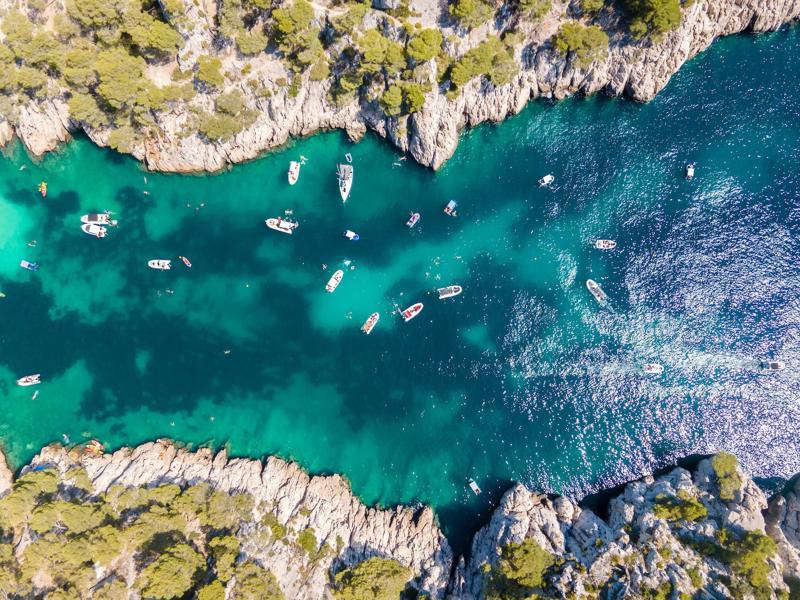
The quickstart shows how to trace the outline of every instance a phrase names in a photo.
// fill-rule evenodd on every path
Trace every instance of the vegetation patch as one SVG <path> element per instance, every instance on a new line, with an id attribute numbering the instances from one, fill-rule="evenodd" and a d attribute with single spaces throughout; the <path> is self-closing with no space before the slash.
<path id="1" fill-rule="evenodd" d="M 676 497 L 671 497 L 661 494 L 657 496 L 653 508 L 653 512 L 656 517 L 670 521 L 696 521 L 706 517 L 708 512 L 705 506 L 696 498 L 684 490 L 679 490 Z"/>
<path id="2" fill-rule="evenodd" d="M 712 467 L 715 473 L 719 490 L 719 497 L 723 500 L 729 501 L 734 499 L 736 492 L 742 487 L 742 480 L 737 470 L 738 462 L 735 456 L 724 452 L 720 452 L 712 458 Z"/>
<path id="3" fill-rule="evenodd" d="M 624 0 L 624 5 L 631 16 L 629 27 L 630 32 L 637 40 L 649 35 L 658 39 L 664 34 L 677 28 L 682 20 L 680 0 Z"/>
<path id="4" fill-rule="evenodd" d="M 350 568 L 336 574 L 335 581 L 334 597 L 338 600 L 397 600 L 405 588 L 412 575 L 411 570 L 394 560 L 377 557 L 372 557 Z"/>
<path id="5" fill-rule="evenodd" d="M 556 556 L 541 548 L 533 539 L 529 538 L 520 543 L 511 543 L 502 548 L 500 561 L 497 567 L 489 572 L 485 593 L 488 600 L 521 600 L 530 598 L 542 593 L 545 583 L 544 577 L 547 570 L 555 564 Z"/>
<path id="6" fill-rule="evenodd" d="M 572 54 L 575 58 L 575 63 L 579 68 L 586 69 L 594 62 L 605 58 L 608 51 L 608 36 L 598 25 L 585 26 L 575 21 L 569 21 L 561 25 L 553 39 L 553 43 L 557 51 L 563 56 L 568 56 Z"/>

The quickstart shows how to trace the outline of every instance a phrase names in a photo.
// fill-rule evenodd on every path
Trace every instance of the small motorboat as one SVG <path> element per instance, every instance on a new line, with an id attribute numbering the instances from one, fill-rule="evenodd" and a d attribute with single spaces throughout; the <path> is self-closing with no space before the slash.
<path id="1" fill-rule="evenodd" d="M 87 224 L 107 225 L 112 226 L 116 226 L 118 222 L 110 218 L 111 212 L 106 211 L 102 213 L 92 213 L 81 216 L 81 222 Z"/>
<path id="2" fill-rule="evenodd" d="M 344 237 L 351 241 L 358 241 L 361 237 L 356 233 L 350 230 L 346 230 L 344 233 Z"/>
<path id="3" fill-rule="evenodd" d="M 282 232 L 288 234 L 292 234 L 294 229 L 295 229 L 300 225 L 297 222 L 291 221 L 279 217 L 277 218 L 270 218 L 265 220 L 265 224 L 270 228 L 274 230 Z"/>
<path id="4" fill-rule="evenodd" d="M 334 292 L 340 283 L 343 277 L 344 271 L 340 269 L 333 273 L 326 285 L 326 291 L 330 293 Z"/>
<path id="5" fill-rule="evenodd" d="M 468 484 L 470 488 L 475 494 L 475 495 L 479 495 L 483 492 L 482 491 L 474 479 L 471 478 L 468 483 Z"/>
<path id="6" fill-rule="evenodd" d="M 380 316 L 378 312 L 373 312 L 368 318 L 362 326 L 361 331 L 368 335 L 373 329 L 379 320 Z"/>
<path id="7" fill-rule="evenodd" d="M 40 378 L 40 374 L 32 374 L 34 375 L 29 375 L 18 379 L 17 382 L 18 385 L 24 387 L 35 385 L 41 383 Z"/>
<path id="8" fill-rule="evenodd" d="M 437 291 L 439 295 L 439 300 L 450 298 L 459 295 L 462 291 L 462 287 L 458 285 L 452 285 L 441 288 L 438 288 Z"/>
<path id="9" fill-rule="evenodd" d="M 97 440 L 93 439 L 88 442 L 84 447 L 84 452 L 95 456 L 99 456 L 103 454 L 105 450 L 104 445 Z"/>
<path id="10" fill-rule="evenodd" d="M 452 217 L 457 217 L 457 204 L 454 200 L 450 200 L 444 209 L 444 213 Z"/>
<path id="11" fill-rule="evenodd" d="M 658 375 L 663 373 L 664 368 L 661 364 L 655 363 L 648 363 L 643 366 L 644 373 Z"/>
<path id="12" fill-rule="evenodd" d="M 593 279 L 588 279 L 586 283 L 588 289 L 598 302 L 602 303 L 607 300 L 607 296 L 599 285 Z"/>
<path id="13" fill-rule="evenodd" d="M 423 303 L 416 303 L 402 311 L 401 314 L 405 322 L 409 321 L 415 317 L 422 311 L 423 307 Z"/>
<path id="14" fill-rule="evenodd" d="M 599 239 L 595 241 L 594 246 L 596 249 L 603 250 L 610 250 L 616 248 L 617 244 L 616 241 L 607 239 Z"/>
<path id="15" fill-rule="evenodd" d="M 346 160 L 348 163 L 352 163 L 352 156 L 350 153 L 346 153 L 345 156 Z"/>
<path id="16" fill-rule="evenodd" d="M 44 180 L 38 185 L 38 190 L 43 198 L 46 197 L 47 193 L 47 184 Z"/>
<path id="17" fill-rule="evenodd" d="M 340 195 L 344 204 L 349 196 L 352 185 L 354 174 L 353 166 L 349 164 L 337 164 L 337 171 Z"/>
<path id="18" fill-rule="evenodd" d="M 187 268 L 191 268 L 192 267 L 192 263 L 189 260 L 189 259 L 184 256 L 179 256 L 178 258 L 182 261 Z"/>
<path id="19" fill-rule="evenodd" d="M 552 174 L 548 174 L 539 179 L 538 182 L 539 186 L 542 187 L 547 187 L 553 184 L 555 179 L 555 178 Z"/>
<path id="20" fill-rule="evenodd" d="M 2 292 L 0 292 L 0 298 L 5 298 L 6 296 L 6 294 Z"/>
<path id="21" fill-rule="evenodd" d="M 289 166 L 288 175 L 288 181 L 290 185 L 294 185 L 298 180 L 300 171 L 301 163 L 297 161 L 291 161 Z"/>
<path id="22" fill-rule="evenodd" d="M 38 271 L 40 267 L 39 266 L 38 264 L 34 262 L 30 262 L 26 260 L 21 260 L 20 263 L 20 267 L 34 272 Z"/>
<path id="23" fill-rule="evenodd" d="M 686 180 L 690 181 L 694 178 L 695 170 L 695 163 L 689 163 L 686 167 L 685 174 Z"/>
<path id="24" fill-rule="evenodd" d="M 147 262 L 148 266 L 153 269 L 160 270 L 171 270 L 171 260 L 161 259 L 154 259 Z"/>
<path id="25" fill-rule="evenodd" d="M 409 218 L 406 223 L 406 227 L 412 228 L 417 224 L 420 218 L 420 213 L 412 212 Z"/>
<path id="26" fill-rule="evenodd" d="M 761 370 L 772 371 L 781 371 L 785 369 L 786 365 L 784 361 L 778 360 L 772 361 L 761 361 L 760 366 Z"/>
<path id="27" fill-rule="evenodd" d="M 107 229 L 105 227 L 92 223 L 90 224 L 82 224 L 81 228 L 83 232 L 91 236 L 98 238 L 102 238 L 106 237 L 107 233 Z"/>

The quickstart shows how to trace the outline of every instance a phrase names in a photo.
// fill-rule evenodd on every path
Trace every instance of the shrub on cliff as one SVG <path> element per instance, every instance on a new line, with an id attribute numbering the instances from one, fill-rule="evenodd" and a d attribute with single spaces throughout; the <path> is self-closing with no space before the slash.
<path id="1" fill-rule="evenodd" d="M 514 60 L 512 51 L 501 42 L 499 38 L 493 36 L 469 51 L 454 64 L 450 73 L 450 81 L 459 88 L 474 78 L 485 74 L 494 85 L 503 85 L 509 82 L 518 71 L 518 66 Z"/>
<path id="2" fill-rule="evenodd" d="M 574 20 L 563 23 L 553 38 L 553 43 L 557 51 L 563 56 L 575 55 L 575 65 L 582 69 L 588 68 L 594 61 L 602 59 L 607 55 L 609 38 L 606 33 L 597 25 L 584 26 Z"/>
<path id="3" fill-rule="evenodd" d="M 493 17 L 494 9 L 487 3 L 482 0 L 456 0 L 456 2 L 450 5 L 449 10 L 450 14 L 457 19 L 460 25 L 469 29 L 475 28 L 487 22 Z"/>
<path id="4" fill-rule="evenodd" d="M 653 512 L 656 517 L 671 521 L 695 521 L 706 517 L 708 512 L 705 506 L 696 498 L 683 490 L 679 490 L 677 498 L 671 497 L 661 494 L 656 499 L 653 508 Z"/>
<path id="5" fill-rule="evenodd" d="M 490 600 L 520 600 L 530 598 L 544 587 L 544 574 L 555 562 L 555 556 L 543 549 L 530 537 L 519 543 L 510 543 L 502 548 L 500 561 L 496 568 L 491 571 L 487 582 L 486 597 Z"/>
<path id="6" fill-rule="evenodd" d="M 221 72 L 222 63 L 219 59 L 205 55 L 198 58 L 197 65 L 196 79 L 203 84 L 211 88 L 221 88 L 224 84 L 224 77 Z"/>
<path id="7" fill-rule="evenodd" d="M 605 0 L 580 0 L 579 4 L 582 11 L 590 14 L 598 12 L 602 9 L 605 3 Z"/>
<path id="8" fill-rule="evenodd" d="M 680 0 L 624 0 L 624 4 L 631 16 L 629 27 L 630 32 L 636 39 L 640 39 L 648 35 L 652 35 L 657 39 L 665 33 L 675 29 L 680 25 L 681 17 Z"/>
<path id="9" fill-rule="evenodd" d="M 519 0 L 519 8 L 522 13 L 529 18 L 534 19 L 539 19 L 548 13 L 552 7 L 552 0 Z"/>
<path id="10" fill-rule="evenodd" d="M 719 497 L 723 500 L 733 500 L 736 492 L 741 488 L 742 481 L 737 471 L 738 462 L 735 456 L 724 452 L 720 452 L 712 458 L 712 467 L 717 478 L 717 482 L 719 489 Z"/>
<path id="11" fill-rule="evenodd" d="M 394 560 L 372 557 L 350 568 L 336 574 L 335 581 L 334 597 L 338 600 L 397 600 L 404 589 L 412 574 L 410 570 Z"/>
<path id="12" fill-rule="evenodd" d="M 283 600 L 284 596 L 273 574 L 269 571 L 252 562 L 247 561 L 237 566 L 236 571 L 236 581 L 233 591 L 233 597 L 237 600 Z"/>
<path id="13" fill-rule="evenodd" d="M 427 62 L 434 58 L 438 54 L 443 40 L 441 32 L 435 29 L 423 29 L 415 34 L 408 43 L 406 50 L 408 57 L 417 63 Z"/>
<path id="14" fill-rule="evenodd" d="M 178 544 L 167 549 L 153 562 L 142 571 L 137 580 L 137 585 L 144 597 L 167 600 L 181 597 L 191 589 L 200 570 L 205 564 L 201 555 L 189 545 L 183 544 Z"/>

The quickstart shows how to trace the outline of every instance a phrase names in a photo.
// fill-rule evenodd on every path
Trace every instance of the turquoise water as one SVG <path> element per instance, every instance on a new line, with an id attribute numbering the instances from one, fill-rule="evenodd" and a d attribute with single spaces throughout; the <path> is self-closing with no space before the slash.
<path id="1" fill-rule="evenodd" d="M 798 96 L 800 33 L 795 29 L 764 36 L 726 39 L 689 64 L 648 106 L 602 98 L 535 104 L 500 126 L 483 126 L 465 135 L 456 156 L 437 174 L 416 166 L 372 135 L 354 146 L 338 133 L 321 134 L 223 174 L 203 177 L 145 174 L 136 162 L 79 139 L 35 164 L 15 145 L 0 162 L 0 359 L 1 439 L 17 466 L 50 441 L 96 437 L 112 448 L 166 435 L 196 445 L 228 446 L 235 455 L 277 454 L 297 460 L 313 472 L 342 472 L 365 502 L 387 504 L 420 500 L 435 506 L 446 529 L 457 540 L 456 526 L 483 520 L 510 479 L 538 488 L 577 496 L 633 478 L 690 453 L 726 449 L 737 453 L 751 473 L 768 478 L 800 471 L 798 386 L 800 292 L 798 235 L 800 231 L 800 100 Z M 100 241 L 80 232 L 79 215 L 108 208 L 121 223 Z M 345 207 L 338 199 L 334 167 L 350 151 L 356 171 L 353 192 Z M 269 231 L 262 221 L 290 209 L 302 225 L 292 237 Z M 787 360 L 788 370 L 772 376 L 758 372 L 757 360 L 774 356 Z M 296 187 L 286 184 L 287 162 L 302 154 L 308 158 Z M 419 318 L 404 324 L 392 311 L 418 300 L 426 304 Z M 349 261 L 351 266 L 334 295 L 323 291 L 330 272 Z M 441 302 L 430 291 L 453 282 L 465 286 L 462 296 Z M 590 276 L 609 294 L 608 307 L 599 307 L 584 285 Z M 39 395 L 13 384 L 16 377 L 41 372 Z M 617 250 L 600 253 L 589 243 L 599 236 L 618 240 Z M 639 369 L 647 361 L 665 365 L 663 377 L 645 377 Z M 373 310 L 382 318 L 368 338 L 358 328 Z M 172 258 L 171 272 L 148 270 L 150 258 Z M 556 191 L 541 189 L 534 182 L 545 173 L 556 174 Z M 459 200 L 460 216 L 451 220 L 441 210 L 449 198 Z M 476 499 L 464 485 L 473 476 L 488 493 Z M 414 231 L 403 226 L 412 209 L 423 214 Z M 38 274 L 19 269 L 20 258 L 40 262 Z M 696 180 L 684 181 L 683 166 L 697 160 Z M 346 227 L 361 233 L 354 244 L 341 236 Z M 50 184 L 45 201 L 35 191 L 43 178 Z M 184 268 L 177 255 L 189 256 L 194 267 Z"/>

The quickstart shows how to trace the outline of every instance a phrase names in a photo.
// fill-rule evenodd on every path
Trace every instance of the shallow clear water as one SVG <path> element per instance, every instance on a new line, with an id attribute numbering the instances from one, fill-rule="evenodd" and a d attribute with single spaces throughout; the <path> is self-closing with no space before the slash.
<path id="1" fill-rule="evenodd" d="M 628 480 L 689 454 L 727 448 L 758 477 L 786 476 L 800 470 L 798 345 L 800 196 L 800 100 L 795 94 L 800 75 L 800 32 L 796 29 L 769 35 L 725 40 L 691 63 L 648 105 L 598 98 L 534 105 L 501 126 L 485 126 L 466 134 L 455 157 L 437 174 L 418 167 L 372 136 L 353 146 L 337 133 L 319 135 L 221 175 L 197 177 L 144 174 L 136 162 L 78 140 L 35 164 L 16 145 L 0 163 L 0 350 L 0 437 L 16 466 L 50 441 L 96 437 L 112 448 L 165 435 L 194 444 L 228 445 L 236 455 L 276 454 L 296 459 L 313 472 L 340 472 L 367 503 L 422 501 L 435 506 L 446 529 L 459 545 L 458 531 L 483 519 L 510 480 L 576 496 Z M 121 224 L 101 241 L 79 231 L 81 213 L 111 209 Z M 348 150 L 353 156 L 356 180 L 346 207 L 338 199 L 334 168 Z M 269 231 L 262 220 L 291 208 L 302 225 L 292 237 Z M 788 370 L 773 376 L 758 372 L 757 360 L 773 356 L 787 360 Z M 353 265 L 335 294 L 324 293 L 326 279 L 348 259 Z M 419 318 L 404 324 L 392 311 L 418 300 L 426 304 Z M 35 371 L 44 376 L 37 399 L 13 380 Z M 453 282 L 465 286 L 462 296 L 441 302 L 430 291 Z M 308 157 L 296 187 L 285 182 L 288 160 Z M 599 307 L 584 285 L 591 276 L 610 296 L 607 308 Z M 368 338 L 358 330 L 371 311 L 381 311 L 381 321 Z M 601 253 L 589 245 L 597 237 L 615 238 L 619 249 Z M 173 270 L 160 273 L 146 268 L 150 258 L 172 258 Z M 534 182 L 545 173 L 556 174 L 557 191 L 540 190 Z M 662 362 L 665 374 L 653 379 L 639 370 L 645 362 Z M 460 216 L 451 220 L 441 210 L 449 198 L 459 200 Z M 489 493 L 475 499 L 464 484 L 471 476 Z M 685 182 L 682 169 L 689 160 L 699 163 L 695 181 Z M 423 213 L 417 229 L 403 225 L 411 209 Z M 18 268 L 22 258 L 42 264 L 35 275 Z M 46 201 L 35 192 L 42 178 L 50 184 Z M 354 244 L 341 236 L 346 227 L 361 233 Z M 194 267 L 186 270 L 176 256 L 189 256 Z"/>

